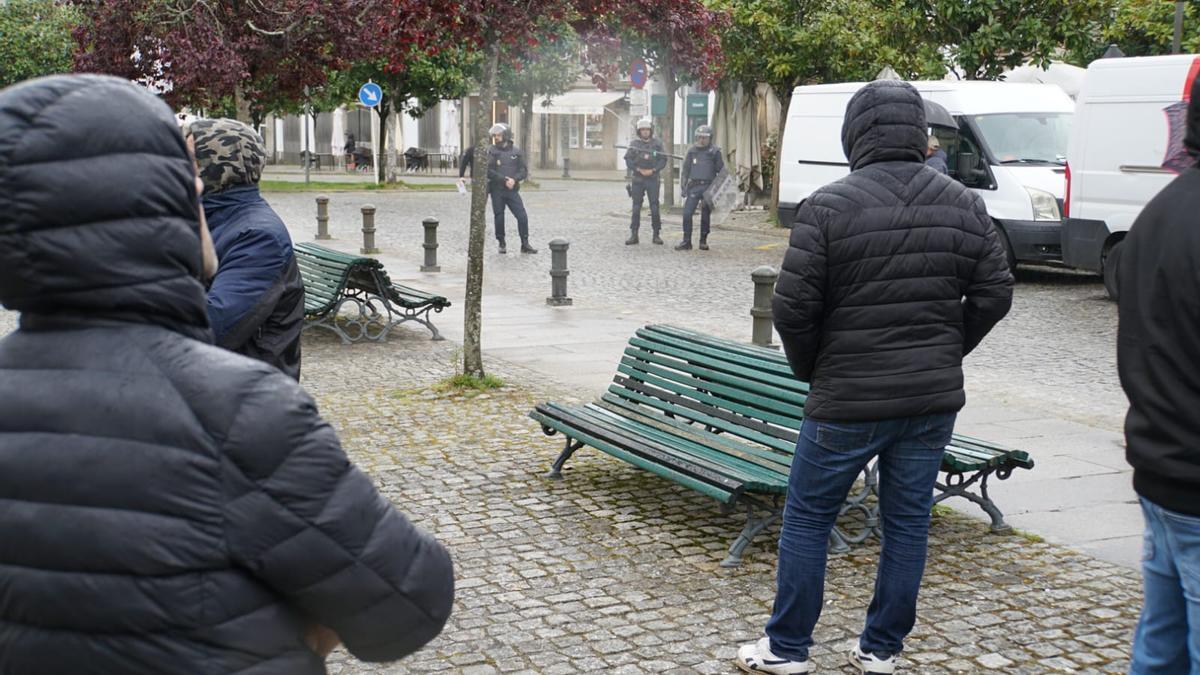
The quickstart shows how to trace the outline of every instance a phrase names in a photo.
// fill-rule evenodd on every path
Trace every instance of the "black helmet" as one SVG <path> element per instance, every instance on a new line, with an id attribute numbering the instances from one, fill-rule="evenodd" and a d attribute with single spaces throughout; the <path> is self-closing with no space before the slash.
<path id="1" fill-rule="evenodd" d="M 502 138 L 501 143 L 511 143 L 513 140 L 513 135 L 510 127 L 504 123 L 495 123 L 489 130 L 489 136 L 501 135 Z"/>
<path id="2" fill-rule="evenodd" d="M 713 136 L 713 128 L 706 124 L 700 126 L 695 129 L 694 136 L 697 137 L 704 136 L 709 138 L 710 140 Z"/>

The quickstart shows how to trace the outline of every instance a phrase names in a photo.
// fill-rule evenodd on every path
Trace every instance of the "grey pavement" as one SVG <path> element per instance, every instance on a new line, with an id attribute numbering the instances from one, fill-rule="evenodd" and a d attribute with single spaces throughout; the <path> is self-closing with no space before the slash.
<path id="1" fill-rule="evenodd" d="M 669 249 L 680 236 L 676 219 L 664 219 L 665 246 L 625 246 L 627 201 L 621 186 L 603 182 L 545 180 L 539 189 L 524 192 L 538 256 L 499 255 L 491 236 L 490 212 L 485 264 L 484 343 L 485 355 L 522 365 L 588 399 L 607 387 L 628 336 L 645 323 L 672 323 L 743 341 L 750 339 L 751 271 L 762 264 L 778 266 L 786 246 L 786 232 L 766 225 L 764 212 L 745 213 L 713 232 L 711 251 L 680 253 Z M 1123 456 L 1121 428 L 1126 405 L 1115 368 L 1116 309 L 1095 276 L 1059 270 L 1021 268 L 1012 312 L 965 362 L 968 404 L 959 417 L 958 432 L 1030 451 L 1038 466 L 992 484 L 991 489 L 1013 526 L 1133 568 L 1139 562 L 1141 517 Z M 435 319 L 447 338 L 461 342 L 468 198 L 457 193 L 373 192 L 332 193 L 330 203 L 332 247 L 356 252 L 361 243 L 361 204 L 376 204 L 377 241 L 384 252 L 379 256 L 394 279 L 446 295 L 455 305 Z M 312 240 L 315 229 L 314 194 L 278 193 L 267 196 L 284 217 L 297 241 Z M 570 240 L 568 291 L 575 304 L 553 309 L 544 303 L 550 293 L 548 241 L 558 236 Z M 420 273 L 422 218 L 439 218 L 439 273 Z M 975 506 L 954 498 L 946 503 L 973 517 L 983 517 Z M 515 223 L 508 217 L 510 244 L 516 241 Z"/>

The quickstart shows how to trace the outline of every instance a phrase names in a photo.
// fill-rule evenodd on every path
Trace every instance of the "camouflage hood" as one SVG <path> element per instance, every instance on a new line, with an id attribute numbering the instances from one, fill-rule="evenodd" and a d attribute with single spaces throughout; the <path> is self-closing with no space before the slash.
<path id="1" fill-rule="evenodd" d="M 206 193 L 213 193 L 236 186 L 257 184 L 261 177 L 265 159 L 265 145 L 258 133 L 244 123 L 230 119 L 199 119 L 190 123 L 186 131 L 195 138 L 196 157 Z"/>

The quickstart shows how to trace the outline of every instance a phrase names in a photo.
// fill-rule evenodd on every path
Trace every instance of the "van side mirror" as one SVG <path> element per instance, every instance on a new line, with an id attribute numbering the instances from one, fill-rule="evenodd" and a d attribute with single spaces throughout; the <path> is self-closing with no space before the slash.
<path id="1" fill-rule="evenodd" d="M 979 164 L 980 158 L 976 153 L 970 152 L 960 152 L 958 156 L 957 169 L 958 176 L 960 181 L 967 185 L 978 185 L 986 179 L 986 171 L 980 169 Z"/>

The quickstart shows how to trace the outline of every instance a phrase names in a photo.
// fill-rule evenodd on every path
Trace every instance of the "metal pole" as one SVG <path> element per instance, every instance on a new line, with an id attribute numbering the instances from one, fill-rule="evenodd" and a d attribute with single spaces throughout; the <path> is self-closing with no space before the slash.
<path id="1" fill-rule="evenodd" d="M 572 299 L 567 296 L 567 278 L 569 274 L 567 267 L 567 252 L 569 248 L 569 241 L 559 238 L 548 243 L 551 250 L 551 266 L 550 273 L 552 285 L 552 295 L 545 300 L 547 304 L 553 306 L 565 306 L 574 304 Z"/>
<path id="2" fill-rule="evenodd" d="M 1175 4 L 1175 12 L 1174 31 L 1172 51 L 1173 54 L 1181 54 L 1181 48 L 1183 25 L 1185 1 L 1177 0 Z"/>
<path id="3" fill-rule="evenodd" d="M 424 262 L 419 271 L 426 272 L 440 272 L 440 267 L 437 262 L 437 228 L 439 224 L 438 220 L 434 218 L 425 218 L 422 223 L 424 228 Z"/>
<path id="4" fill-rule="evenodd" d="M 375 246 L 375 230 L 374 217 L 376 210 L 375 206 L 368 204 L 361 207 L 363 226 L 362 224 L 363 242 L 363 246 L 360 253 L 367 254 L 376 254 L 381 251 Z"/>
<path id="5" fill-rule="evenodd" d="M 329 197 L 322 195 L 316 198 L 317 208 L 317 230 L 316 239 L 321 240 L 333 239 L 328 232 L 328 207 Z"/>
<path id="6" fill-rule="evenodd" d="M 309 105 L 306 101 L 303 111 L 304 150 L 303 157 L 305 180 L 305 184 L 308 185 L 310 180 L 310 167 L 312 159 L 312 153 L 309 141 Z M 305 86 L 305 93 L 307 97 L 308 90 Z"/>
<path id="7" fill-rule="evenodd" d="M 774 286 L 778 276 L 776 270 L 769 266 L 763 266 L 756 269 L 750 274 L 754 285 L 754 299 L 753 306 L 750 312 L 753 318 L 752 333 L 752 341 L 754 345 L 776 348 L 772 343 L 773 333 L 772 310 L 771 306 Z"/>

